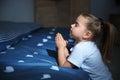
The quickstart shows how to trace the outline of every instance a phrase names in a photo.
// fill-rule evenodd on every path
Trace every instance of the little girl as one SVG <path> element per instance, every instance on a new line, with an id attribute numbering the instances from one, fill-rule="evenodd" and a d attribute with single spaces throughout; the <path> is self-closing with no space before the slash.
<path id="1" fill-rule="evenodd" d="M 70 54 L 66 46 L 67 46 L 68 41 L 67 43 L 66 39 L 65 41 L 61 33 L 57 33 L 55 38 L 55 42 L 58 49 L 58 62 L 60 66 L 73 68 L 76 67 L 80 68 L 80 67 L 85 71 L 89 73 L 89 75 L 92 79 L 93 80 L 112 80 L 112 78 L 111 74 L 108 69 L 106 65 L 104 64 L 104 60 L 109 60 L 109 53 L 111 52 L 111 48 L 113 43 L 114 37 L 114 26 L 111 24 L 107 22 L 105 22 L 101 19 L 99 19 L 94 16 L 90 14 L 83 13 L 77 18 L 75 23 L 71 25 L 70 33 L 71 37 L 75 39 L 76 43 L 74 47 L 73 48 L 72 52 Z"/>

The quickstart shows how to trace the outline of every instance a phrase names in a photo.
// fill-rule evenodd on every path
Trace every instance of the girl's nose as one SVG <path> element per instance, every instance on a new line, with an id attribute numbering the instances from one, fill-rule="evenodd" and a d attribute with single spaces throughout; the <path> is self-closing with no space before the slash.
<path id="1" fill-rule="evenodd" d="M 71 24 L 71 28 L 75 27 L 74 26 L 74 24 Z"/>

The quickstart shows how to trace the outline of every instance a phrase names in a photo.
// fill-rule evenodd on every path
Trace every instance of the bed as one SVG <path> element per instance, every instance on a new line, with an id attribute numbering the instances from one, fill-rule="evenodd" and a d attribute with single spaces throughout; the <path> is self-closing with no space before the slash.
<path id="1" fill-rule="evenodd" d="M 69 29 L 66 28 L 54 27 L 45 28 L 44 26 L 40 24 L 30 23 L 19 23 L 4 21 L 0 21 L 0 80 L 90 80 L 90 78 L 86 72 L 81 69 L 77 69 L 77 68 L 74 69 L 62 67 L 58 66 L 57 59 L 57 55 L 55 43 L 54 38 L 57 32 L 58 32 L 62 33 L 64 38 L 69 41 L 68 49 L 69 48 L 74 44 L 74 40 L 73 39 L 69 37 Z"/>

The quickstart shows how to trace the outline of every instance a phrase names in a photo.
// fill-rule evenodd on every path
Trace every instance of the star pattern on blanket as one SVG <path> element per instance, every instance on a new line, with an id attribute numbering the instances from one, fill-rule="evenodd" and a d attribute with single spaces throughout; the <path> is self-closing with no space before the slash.
<path id="1" fill-rule="evenodd" d="M 6 61 L 6 63 L 8 62 L 12 62 L 8 65 L 5 65 L 3 69 L 3 72 L 6 73 L 12 73 L 16 72 L 18 68 L 16 66 L 20 65 L 29 66 L 27 67 L 36 66 L 41 66 L 39 67 L 46 66 L 49 72 L 49 70 L 57 71 L 61 71 L 60 70 L 57 63 L 56 59 L 50 56 L 49 55 L 46 50 L 47 49 L 51 49 L 55 50 L 56 48 L 55 44 L 55 40 L 54 40 L 56 33 L 60 30 L 55 28 L 51 28 L 47 30 L 45 34 L 41 35 L 40 36 L 37 32 L 37 35 L 32 34 L 28 34 L 28 35 L 21 38 L 21 42 L 20 42 L 14 46 L 8 45 L 6 45 L 7 50 L 0 52 L 0 56 L 1 55 L 5 56 L 4 55 L 9 57 L 10 61 Z M 52 78 L 52 75 L 50 73 L 46 73 L 44 72 L 40 78 L 41 80 L 46 79 Z M 69 37 L 67 42 L 74 43 L 74 40 L 73 39 Z M 1 59 L 5 60 L 4 58 Z M 42 33 L 41 31 L 40 35 Z M 13 63 L 12 61 L 13 59 Z M 40 37 L 41 36 L 43 37 Z M 19 51 L 16 51 L 17 50 Z M 15 53 L 16 52 L 18 53 Z"/>

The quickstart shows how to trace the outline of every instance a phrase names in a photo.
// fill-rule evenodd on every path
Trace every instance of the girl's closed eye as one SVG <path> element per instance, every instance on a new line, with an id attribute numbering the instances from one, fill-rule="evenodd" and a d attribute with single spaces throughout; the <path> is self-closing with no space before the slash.
<path id="1" fill-rule="evenodd" d="M 76 28 L 77 24 L 75 21 L 75 24 L 74 22 Z"/>
<path id="2" fill-rule="evenodd" d="M 76 28 L 77 27 L 80 25 L 76 22 L 74 23 Z"/>

